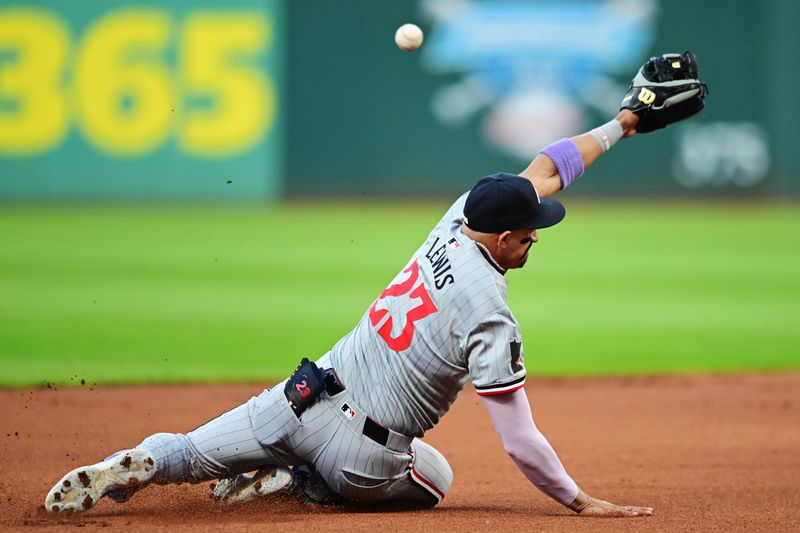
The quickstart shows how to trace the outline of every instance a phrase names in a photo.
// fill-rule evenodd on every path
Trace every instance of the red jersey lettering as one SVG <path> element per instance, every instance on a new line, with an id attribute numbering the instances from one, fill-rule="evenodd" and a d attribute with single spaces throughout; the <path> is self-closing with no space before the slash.
<path id="1" fill-rule="evenodd" d="M 402 272 L 410 274 L 408 278 L 403 282 L 391 285 L 385 289 L 371 307 L 369 311 L 369 318 L 372 326 L 377 328 L 377 333 L 393 351 L 399 352 L 408 348 L 411 344 L 415 330 L 415 322 L 433 313 L 438 311 L 423 282 L 418 284 L 419 276 L 419 265 L 416 260 Z M 406 312 L 405 319 L 405 325 L 401 333 L 396 336 L 391 336 L 394 323 L 393 317 L 389 316 L 378 329 L 378 325 L 389 312 L 387 309 L 377 309 L 378 302 L 390 296 L 399 297 L 407 294 L 409 299 L 419 299 L 420 303 Z"/>

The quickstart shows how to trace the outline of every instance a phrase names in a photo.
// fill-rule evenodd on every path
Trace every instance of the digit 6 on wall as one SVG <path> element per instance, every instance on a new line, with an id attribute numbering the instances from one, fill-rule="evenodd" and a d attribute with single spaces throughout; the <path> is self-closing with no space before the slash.
<path id="1" fill-rule="evenodd" d="M 151 9 L 125 9 L 111 12 L 89 28 L 84 36 L 75 71 L 75 91 L 80 126 L 86 139 L 99 149 L 113 155 L 132 156 L 146 153 L 163 144 L 170 132 L 171 112 L 175 107 L 172 81 L 164 59 L 170 33 L 170 20 L 166 11 Z"/>

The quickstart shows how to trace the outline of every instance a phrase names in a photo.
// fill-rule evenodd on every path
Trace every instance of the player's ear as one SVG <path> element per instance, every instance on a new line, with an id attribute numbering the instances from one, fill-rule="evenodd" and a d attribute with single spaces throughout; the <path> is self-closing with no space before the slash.
<path id="1" fill-rule="evenodd" d="M 512 232 L 507 230 L 499 234 L 497 234 L 497 238 L 498 248 L 504 248 L 508 246 L 509 241 L 511 237 Z"/>

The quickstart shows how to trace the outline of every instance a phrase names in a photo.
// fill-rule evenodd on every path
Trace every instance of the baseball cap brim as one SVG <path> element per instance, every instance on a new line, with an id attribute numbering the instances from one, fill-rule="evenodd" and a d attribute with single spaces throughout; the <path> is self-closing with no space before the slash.
<path id="1" fill-rule="evenodd" d="M 565 207 L 559 202 L 553 199 L 546 198 L 540 200 L 540 211 L 532 222 L 530 229 L 539 229 L 554 226 L 564 219 L 566 212 Z"/>

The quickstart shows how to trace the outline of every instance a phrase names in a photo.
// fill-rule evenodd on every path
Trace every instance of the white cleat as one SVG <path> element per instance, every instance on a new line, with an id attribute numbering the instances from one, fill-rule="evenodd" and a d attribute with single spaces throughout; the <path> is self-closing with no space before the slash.
<path id="1" fill-rule="evenodd" d="M 289 468 L 276 466 L 263 467 L 254 474 L 241 474 L 233 477 L 220 480 L 213 488 L 213 498 L 223 503 L 228 504 L 243 502 L 262 497 L 291 487 L 293 480 L 293 473 Z"/>
<path id="2" fill-rule="evenodd" d="M 154 460 L 150 454 L 143 450 L 133 449 L 116 454 L 100 463 L 75 469 L 64 476 L 49 492 L 44 503 L 46 510 L 51 513 L 82 512 L 92 508 L 104 496 L 112 491 L 124 490 L 131 492 L 148 483 L 156 471 Z"/>

